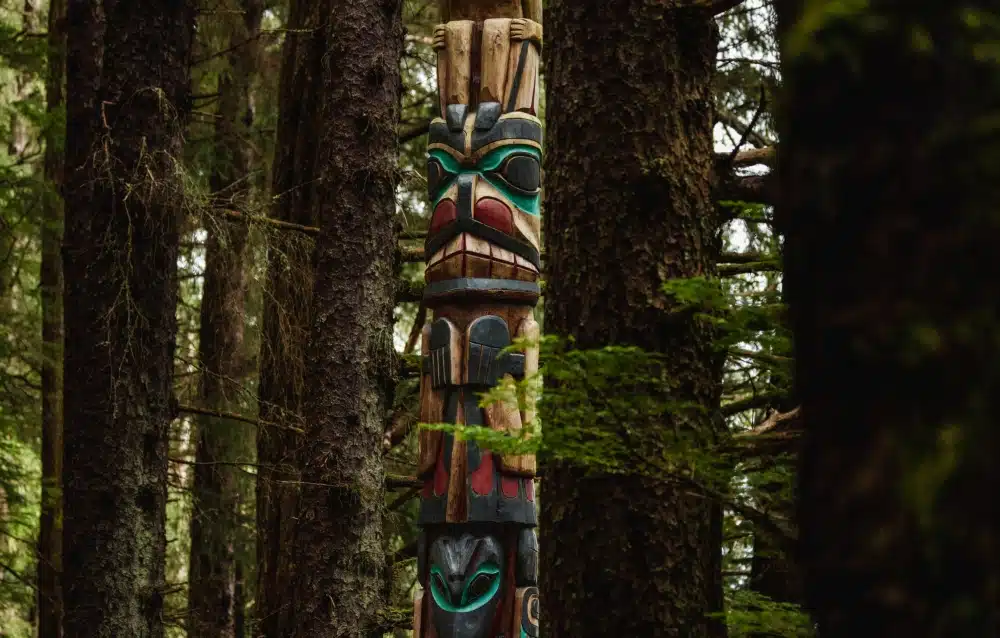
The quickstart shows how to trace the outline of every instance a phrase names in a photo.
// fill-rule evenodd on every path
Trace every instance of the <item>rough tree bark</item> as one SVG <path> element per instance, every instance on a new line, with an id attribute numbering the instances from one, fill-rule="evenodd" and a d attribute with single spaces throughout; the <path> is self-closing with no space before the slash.
<path id="1" fill-rule="evenodd" d="M 382 522 L 384 499 L 381 439 L 396 372 L 392 325 L 395 285 L 395 188 L 400 86 L 399 65 L 402 49 L 401 1 L 395 0 L 319 0 L 314 3 L 326 43 L 314 89 L 320 96 L 318 113 L 321 125 L 313 131 L 319 145 L 315 205 L 322 230 L 316 244 L 312 327 L 306 359 L 309 382 L 304 406 L 306 447 L 298 453 L 302 476 L 294 546 L 293 617 L 287 635 L 303 638 L 366 637 L 379 622 L 386 600 Z"/>
<path id="2" fill-rule="evenodd" d="M 167 482 L 167 432 L 171 417 L 171 384 L 175 336 L 176 268 L 179 217 L 183 195 L 177 162 L 182 146 L 182 131 L 189 100 L 188 64 L 195 17 L 194 1 L 156 0 L 141 3 L 107 0 L 102 4 L 75 0 L 68 5 L 68 23 L 65 284 L 65 451 L 63 479 L 66 508 L 64 515 L 64 631 L 68 636 L 157 638 L 163 635 L 163 571 Z"/>
<path id="3" fill-rule="evenodd" d="M 200 638 L 242 638 L 242 633 L 236 633 L 237 541 L 240 495 L 239 468 L 225 464 L 248 459 L 246 429 L 235 427 L 231 421 L 209 416 L 199 418 L 193 486 L 188 606 L 188 631 Z M 208 410 L 238 412 L 244 350 L 244 300 L 246 292 L 245 254 L 248 226 L 209 218 L 200 322 L 201 404 Z M 219 205 L 245 210 L 250 195 L 248 178 L 256 160 L 249 140 L 253 118 L 250 87 L 256 73 L 258 50 L 257 42 L 264 4 L 257 0 L 243 0 L 227 20 L 230 28 L 228 67 L 219 77 L 219 109 L 215 135 L 215 158 L 209 184 Z"/>
<path id="4" fill-rule="evenodd" d="M 779 163 L 782 204 L 787 221 L 786 282 L 796 342 L 797 381 L 806 433 L 799 477 L 799 518 L 807 600 L 824 638 L 865 635 L 941 637 L 997 635 L 1000 594 L 1000 500 L 988 496 L 999 483 L 1000 416 L 1000 341 L 996 340 L 1000 293 L 993 276 L 1000 219 L 1000 132 L 995 125 L 1000 93 L 995 55 L 998 12 L 995 2 L 901 4 L 881 0 L 860 4 L 851 12 L 825 14 L 810 2 L 779 2 L 785 96 Z"/>
<path id="5" fill-rule="evenodd" d="M 46 136 L 44 172 L 53 189 L 46 194 L 41 231 L 42 255 L 40 274 L 43 355 L 41 375 L 42 393 L 42 489 L 38 549 L 38 638 L 62 638 L 62 592 L 60 582 L 62 551 L 62 499 L 61 484 L 63 441 L 63 266 L 61 249 L 63 232 L 63 203 L 60 192 L 63 181 L 63 132 L 53 127 Z M 64 108 L 64 88 L 66 65 L 66 0 L 51 0 L 49 6 L 48 31 L 48 75 L 46 85 L 47 111 L 51 116 Z"/>
<path id="6" fill-rule="evenodd" d="M 546 333 L 576 338 L 576 348 L 589 349 L 611 344 L 631 345 L 665 355 L 663 371 L 668 387 L 646 388 L 657 401 L 687 401 L 699 408 L 631 421 L 627 429 L 637 456 L 627 460 L 627 472 L 609 477 L 546 454 L 541 513 L 541 566 L 542 634 L 551 638 L 622 636 L 698 638 L 725 635 L 724 623 L 705 614 L 721 611 L 721 509 L 710 500 L 662 477 L 666 470 L 652 459 L 669 447 L 675 428 L 709 443 L 717 433 L 721 367 L 710 329 L 687 312 L 671 313 L 678 304 L 660 290 L 666 280 L 713 274 L 718 248 L 710 191 L 712 155 L 712 81 L 717 43 L 716 26 L 709 8 L 682 8 L 641 0 L 621 2 L 552 0 L 545 13 L 547 101 L 545 236 L 547 244 Z M 560 434 L 559 416 L 543 407 L 546 436 Z"/>
<path id="7" fill-rule="evenodd" d="M 260 421 L 269 425 L 257 429 L 258 472 L 257 487 L 258 576 L 256 608 L 257 632 L 265 638 L 283 637 L 289 614 L 289 568 L 293 543 L 298 477 L 294 455 L 301 440 L 296 432 L 302 428 L 301 407 L 304 390 L 304 350 L 310 326 L 310 303 L 312 291 L 312 239 L 295 232 L 274 231 L 269 237 L 269 265 L 260 350 Z M 279 113 L 272 182 L 273 218 L 307 226 L 317 226 L 316 212 L 313 206 L 317 145 L 319 85 L 316 81 L 323 52 L 323 35 L 313 27 L 320 24 L 319 3 L 311 0 L 290 0 L 289 27 L 283 48 L 279 87 Z"/>

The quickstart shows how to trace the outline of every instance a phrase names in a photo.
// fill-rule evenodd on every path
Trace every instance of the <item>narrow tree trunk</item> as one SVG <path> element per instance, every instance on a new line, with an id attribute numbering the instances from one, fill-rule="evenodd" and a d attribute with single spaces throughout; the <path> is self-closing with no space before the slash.
<path id="1" fill-rule="evenodd" d="M 312 282 L 312 241 L 298 232 L 276 231 L 269 236 L 268 281 L 265 294 L 260 357 L 259 415 L 263 426 L 258 429 L 257 528 L 258 581 L 255 604 L 258 634 L 266 638 L 281 638 L 289 615 L 289 570 L 293 543 L 298 477 L 294 455 L 301 441 L 296 431 L 302 428 L 301 407 L 305 384 L 304 351 L 309 329 Z M 283 46 L 279 90 L 279 112 L 272 184 L 273 218 L 310 226 L 318 224 L 313 202 L 317 145 L 319 85 L 316 81 L 323 52 L 323 35 L 315 29 L 321 16 L 311 0 L 290 0 L 287 38 Z"/>
<path id="2" fill-rule="evenodd" d="M 64 633 L 75 638 L 156 638 L 163 635 L 163 582 L 167 480 L 167 432 L 171 417 L 171 384 L 175 335 L 176 269 L 179 218 L 184 195 L 178 170 L 184 114 L 188 107 L 188 66 L 195 12 L 192 1 L 157 0 L 140 3 L 108 0 L 102 5 L 75 0 L 69 4 L 67 90 L 66 259 L 65 452 L 63 480 L 66 509 L 64 515 Z"/>
<path id="3" fill-rule="evenodd" d="M 63 441 L 63 272 L 62 266 L 63 206 L 61 191 L 63 180 L 63 132 L 52 126 L 46 136 L 44 167 L 46 177 L 52 190 L 45 195 L 41 233 L 42 255 L 40 274 L 42 309 L 42 439 L 41 444 L 42 490 L 38 550 L 38 638 L 62 638 L 62 592 L 60 582 L 62 551 L 62 497 L 61 484 Z M 64 106 L 64 88 L 66 65 L 66 0 L 50 0 L 48 24 L 48 75 L 46 85 L 47 112 L 54 117 Z"/>
<path id="4" fill-rule="evenodd" d="M 188 605 L 188 629 L 197 638 L 232 638 L 236 633 L 236 562 L 240 488 L 239 469 L 226 463 L 248 460 L 248 432 L 223 418 L 207 417 L 199 418 L 192 500 L 191 541 Z M 238 412 L 244 349 L 244 300 L 246 292 L 245 255 L 248 227 L 210 218 L 207 225 L 206 256 L 199 339 L 201 371 L 201 404 L 208 410 Z M 216 153 L 210 185 L 221 205 L 244 210 L 249 199 L 247 178 L 255 163 L 252 148 L 248 142 L 252 123 L 251 86 L 256 70 L 257 38 L 263 11 L 260 1 L 244 1 L 240 13 L 229 18 L 231 51 L 228 56 L 228 69 L 219 77 L 219 109 L 215 145 Z"/>
<path id="5" fill-rule="evenodd" d="M 712 110 L 711 87 L 718 39 L 711 10 L 636 0 L 614 3 L 597 0 L 552 0 L 545 13 L 545 65 L 548 84 L 545 223 L 544 234 L 547 244 L 546 333 L 575 338 L 578 349 L 627 344 L 663 355 L 663 385 L 647 383 L 637 392 L 658 404 L 677 405 L 661 414 L 624 415 L 584 425 L 608 429 L 632 451 L 619 474 L 606 475 L 571 459 L 548 455 L 541 501 L 541 566 L 542 634 L 551 638 L 623 636 L 700 638 L 725 635 L 725 624 L 706 615 L 721 612 L 721 509 L 712 500 L 665 477 L 671 468 L 656 460 L 671 452 L 678 431 L 693 445 L 711 444 L 717 434 L 721 367 L 710 328 L 692 312 L 677 312 L 678 302 L 660 290 L 667 280 L 713 274 L 718 245 L 710 192 Z M 580 423 L 566 423 L 549 397 L 542 403 L 546 439 L 558 441 Z M 576 390 L 593 402 L 592 414 L 606 413 L 601 394 L 582 387 Z M 567 393 L 547 376 L 547 392 Z"/>
<path id="6" fill-rule="evenodd" d="M 1000 97 L 995 52 L 998 12 L 996 2 L 902 4 L 878 0 L 841 14 L 816 12 L 813 4 L 795 1 L 778 3 L 784 36 L 782 55 L 786 92 L 779 171 L 782 195 L 781 213 L 787 224 L 786 282 L 796 343 L 797 378 L 806 433 L 799 477 L 799 518 L 807 600 L 824 638 L 859 636 L 994 636 L 1000 627 L 1000 501 L 992 495 L 999 483 L 1000 343 L 995 337 L 1000 295 L 994 275 L 1000 204 L 1000 135 L 995 124 Z"/>
<path id="7" fill-rule="evenodd" d="M 310 443 L 301 450 L 302 483 L 295 539 L 293 617 L 289 635 L 299 638 L 367 637 L 380 618 L 386 601 L 382 520 L 384 502 L 381 440 L 385 415 L 390 403 L 396 368 L 392 323 L 396 274 L 394 221 L 400 79 L 398 67 L 402 49 L 401 1 L 395 0 L 323 0 L 314 2 L 323 20 L 326 44 L 319 74 L 313 78 L 320 96 L 318 174 L 315 204 L 322 229 L 316 245 L 312 327 L 306 359 L 309 382 L 304 406 L 306 439 Z"/>

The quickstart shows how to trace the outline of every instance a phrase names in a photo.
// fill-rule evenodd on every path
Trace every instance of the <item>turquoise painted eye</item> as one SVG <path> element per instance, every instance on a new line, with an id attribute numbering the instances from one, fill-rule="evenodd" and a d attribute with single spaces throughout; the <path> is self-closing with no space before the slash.
<path id="1" fill-rule="evenodd" d="M 498 579 L 498 574 L 480 573 L 475 576 L 466 589 L 464 596 L 463 604 L 468 604 L 490 594 L 494 581 Z"/>
<path id="2" fill-rule="evenodd" d="M 486 563 L 481 566 L 467 582 L 462 599 L 463 608 L 472 609 L 480 607 L 493 597 L 499 589 L 500 581 L 500 572 L 499 567 L 491 563 Z"/>
<path id="3" fill-rule="evenodd" d="M 442 609 L 449 612 L 458 613 L 470 612 L 480 608 L 489 602 L 498 593 L 500 586 L 500 570 L 498 566 L 492 563 L 485 563 L 468 578 L 461 597 L 461 601 L 453 601 L 443 575 L 438 567 L 432 567 L 430 581 L 431 593 L 436 604 Z"/>
<path id="4" fill-rule="evenodd" d="M 439 600 L 439 604 L 444 603 L 442 606 L 450 605 L 451 602 L 449 590 L 440 571 L 434 568 L 431 573 L 431 583 L 432 593 L 435 598 Z"/>

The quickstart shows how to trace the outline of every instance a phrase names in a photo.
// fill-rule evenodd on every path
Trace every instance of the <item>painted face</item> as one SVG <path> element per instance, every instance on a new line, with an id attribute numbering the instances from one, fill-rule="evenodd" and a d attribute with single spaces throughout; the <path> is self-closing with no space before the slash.
<path id="1" fill-rule="evenodd" d="M 468 113 L 460 130 L 452 130 L 442 118 L 431 124 L 428 151 L 428 189 L 433 212 L 425 250 L 429 260 L 425 275 L 430 295 L 454 292 L 478 286 L 496 291 L 495 296 L 537 298 L 539 269 L 541 125 L 531 114 L 516 112 L 501 115 L 486 129 L 477 128 L 479 113 Z"/>
<path id="2" fill-rule="evenodd" d="M 464 534 L 458 538 L 447 536 L 436 539 L 431 545 L 428 584 L 431 596 L 431 618 L 439 638 L 490 638 L 495 615 L 501 598 L 500 590 L 502 581 L 503 561 L 503 550 L 497 539 L 491 536 L 478 536 Z"/>

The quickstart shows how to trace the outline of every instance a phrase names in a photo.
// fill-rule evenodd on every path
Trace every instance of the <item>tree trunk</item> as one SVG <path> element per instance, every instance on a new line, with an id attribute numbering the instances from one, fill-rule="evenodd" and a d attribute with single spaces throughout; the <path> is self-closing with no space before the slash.
<path id="1" fill-rule="evenodd" d="M 647 383 L 639 390 L 660 407 L 670 401 L 688 404 L 657 415 L 620 416 L 585 424 L 566 423 L 552 397 L 572 391 L 547 376 L 543 412 L 546 439 L 554 444 L 582 424 L 609 431 L 629 448 L 621 474 L 603 474 L 553 450 L 546 458 L 541 513 L 542 634 L 551 638 L 621 636 L 700 638 L 725 635 L 724 623 L 705 614 L 721 612 L 721 508 L 703 495 L 666 477 L 669 468 L 657 463 L 676 444 L 675 431 L 689 438 L 689 446 L 711 445 L 718 433 L 721 361 L 713 346 L 713 330 L 660 289 L 668 280 L 713 275 L 719 247 L 710 194 L 712 151 L 712 82 L 717 42 L 716 26 L 710 9 L 680 8 L 638 0 L 622 2 L 552 0 L 546 12 L 547 143 L 544 234 L 547 244 L 546 333 L 575 339 L 579 349 L 626 344 L 664 355 L 660 369 L 666 384 Z M 594 403 L 588 414 L 606 413 L 601 397 L 582 386 L 576 390 Z M 624 382 L 608 375 L 609 388 Z"/>
<path id="2" fill-rule="evenodd" d="M 140 3 L 108 0 L 102 4 L 73 0 L 68 9 L 66 236 L 64 253 L 66 270 L 65 427 L 64 496 L 64 556 L 65 634 L 71 636 L 156 638 L 163 635 L 163 583 L 167 481 L 167 432 L 171 417 L 171 384 L 174 354 L 178 225 L 184 196 L 177 163 L 182 147 L 181 134 L 188 105 L 188 67 L 195 12 L 193 1 L 159 0 Z"/>
<path id="3" fill-rule="evenodd" d="M 787 225 L 786 281 L 797 351 L 796 370 L 806 434 L 799 478 L 799 518 L 807 601 L 824 638 L 865 635 L 941 637 L 997 635 L 1000 598 L 1000 501 L 988 495 L 1000 481 L 998 411 L 1000 343 L 995 339 L 1000 292 L 992 275 L 1000 220 L 1000 138 L 994 124 L 1000 97 L 995 56 L 997 10 L 995 2 L 907 4 L 873 1 L 845 14 L 816 14 L 809 2 L 779 2 L 786 95 L 779 162 L 783 216 Z"/>
<path id="4" fill-rule="evenodd" d="M 62 638 L 62 592 L 60 582 L 62 551 L 62 500 L 61 483 L 63 439 L 63 268 L 61 248 L 63 231 L 63 203 L 60 192 L 63 181 L 63 155 L 62 132 L 51 128 L 46 137 L 44 165 L 45 176 L 52 188 L 45 196 L 41 233 L 42 255 L 40 282 L 42 306 L 42 335 L 43 353 L 41 374 L 42 396 L 42 439 L 41 443 L 42 489 L 38 549 L 38 638 Z M 47 111 L 52 116 L 64 107 L 64 90 L 66 59 L 66 0 L 51 0 L 49 6 L 48 31 L 48 74 L 46 86 Z"/>
<path id="5" fill-rule="evenodd" d="M 380 619 L 386 600 L 382 522 L 384 501 L 381 439 L 396 372 L 392 324 L 396 276 L 394 219 L 400 83 L 398 67 L 402 50 L 401 3 L 396 0 L 322 0 L 314 3 L 324 25 L 325 47 L 319 72 L 313 79 L 319 99 L 320 128 L 313 130 L 319 142 L 315 204 L 322 230 L 315 248 L 316 279 L 313 290 L 313 320 L 306 360 L 309 381 L 304 408 L 306 445 L 299 453 L 302 481 L 294 547 L 293 616 L 288 635 L 300 638 L 366 637 Z"/>
<path id="6" fill-rule="evenodd" d="M 267 289 L 265 293 L 260 358 L 259 414 L 262 425 L 258 430 L 257 527 L 258 580 L 256 602 L 257 633 L 265 638 L 282 638 L 290 612 L 289 573 L 293 543 L 298 477 L 294 455 L 301 442 L 298 432 L 302 427 L 301 407 L 305 384 L 305 347 L 310 324 L 310 306 L 312 290 L 312 240 L 299 233 L 279 230 L 269 234 L 269 264 Z M 282 53 L 279 89 L 279 112 L 272 183 L 273 210 L 270 217 L 307 226 L 317 226 L 316 212 L 313 206 L 316 169 L 319 91 L 318 74 L 324 49 L 322 33 L 316 30 L 322 16 L 313 0 L 290 0 L 288 26 Z"/>
<path id="7" fill-rule="evenodd" d="M 199 418 L 193 488 L 188 606 L 188 631 L 199 638 L 232 638 L 236 633 L 236 561 L 240 490 L 240 468 L 226 464 L 248 460 L 247 431 L 226 420 L 213 417 Z M 201 403 L 206 409 L 223 412 L 239 412 L 240 383 L 243 369 L 244 305 L 246 290 L 245 255 L 248 227 L 210 217 L 207 226 L 205 269 L 200 321 Z M 220 205 L 245 211 L 249 196 L 247 181 L 254 164 L 253 149 L 248 143 L 252 123 L 251 84 L 256 73 L 257 42 L 263 10 L 261 2 L 246 0 L 238 13 L 229 18 L 231 52 L 227 55 L 228 69 L 219 77 L 219 109 L 215 145 L 216 154 L 210 184 Z"/>

